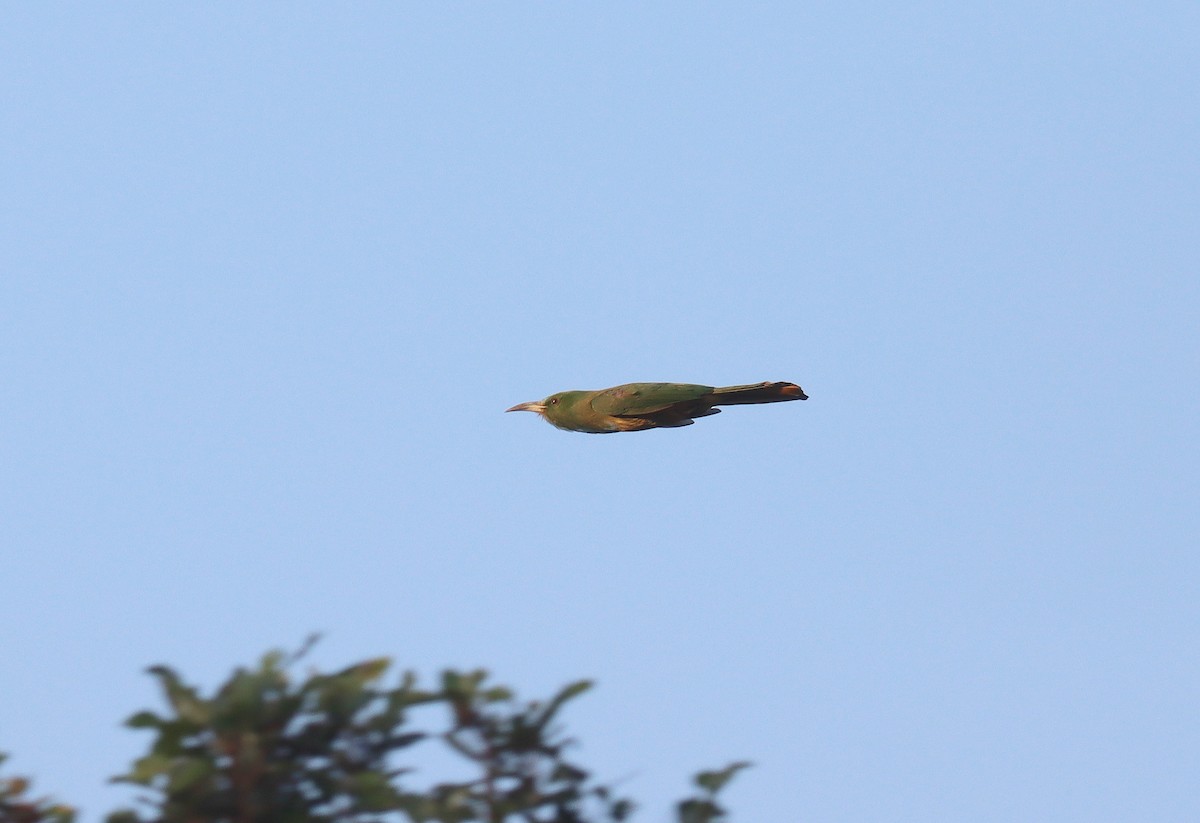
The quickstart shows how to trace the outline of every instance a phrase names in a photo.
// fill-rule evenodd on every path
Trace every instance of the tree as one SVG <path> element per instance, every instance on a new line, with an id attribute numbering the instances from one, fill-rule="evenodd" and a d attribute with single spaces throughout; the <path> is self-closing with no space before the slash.
<path id="1" fill-rule="evenodd" d="M 32 799 L 25 795 L 30 787 L 30 780 L 19 777 L 0 778 L 0 823 L 72 823 L 75 816 L 72 809 L 44 798 Z M 8 757 L 0 752 L 0 765 Z"/>
<path id="2" fill-rule="evenodd" d="M 545 702 L 521 703 L 509 688 L 489 683 L 486 671 L 444 671 L 437 689 L 420 689 L 412 672 L 401 676 L 396 686 L 383 685 L 391 662 L 384 658 L 365 661 L 332 674 L 313 673 L 296 682 L 291 673 L 312 642 L 295 654 L 268 653 L 255 669 L 239 669 L 208 698 L 164 665 L 153 667 L 170 711 L 164 716 L 145 710 L 130 717 L 126 725 L 156 733 L 148 753 L 115 780 L 147 788 L 141 809 L 112 813 L 107 823 L 378 823 L 400 820 L 436 823 L 619 823 L 629 818 L 635 806 L 565 757 L 571 744 L 555 721 L 564 704 L 591 688 L 589 680 L 569 684 Z M 474 772 L 468 779 L 414 789 L 406 762 L 414 746 L 441 741 Z M 726 819 L 716 795 L 745 763 L 735 763 L 723 770 L 696 775 L 699 794 L 678 804 L 679 823 L 714 823 Z M 412 726 L 412 714 L 440 705 L 450 723 L 433 731 Z"/>

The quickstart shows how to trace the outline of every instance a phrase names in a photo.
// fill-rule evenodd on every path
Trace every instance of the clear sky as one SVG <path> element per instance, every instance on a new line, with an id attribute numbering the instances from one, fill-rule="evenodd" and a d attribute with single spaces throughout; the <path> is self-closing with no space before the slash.
<path id="1" fill-rule="evenodd" d="M 90 822 L 131 795 L 107 784 L 149 741 L 118 722 L 159 699 L 145 666 L 167 662 L 207 688 L 263 652 L 325 631 L 313 660 L 329 668 L 383 653 L 427 676 L 446 666 L 484 666 L 531 698 L 585 675 L 600 683 L 566 715 L 582 762 L 645 803 L 637 820 L 664 822 L 693 770 L 753 759 L 727 795 L 737 821 L 1194 821 L 1200 818 L 1200 572 L 1197 378 L 1200 358 L 1200 5 L 1189 3 L 246 3 L 6 4 L 0 53 L 0 748 L 45 791 L 81 805 Z M 633 380 L 800 383 L 810 401 L 731 410 L 686 429 L 603 436 L 565 433 L 505 407 L 567 388 L 598 388 Z"/>

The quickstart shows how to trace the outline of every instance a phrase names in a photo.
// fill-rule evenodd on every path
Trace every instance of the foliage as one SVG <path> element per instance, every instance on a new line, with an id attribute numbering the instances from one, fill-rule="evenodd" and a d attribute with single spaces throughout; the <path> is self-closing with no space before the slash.
<path id="1" fill-rule="evenodd" d="M 727 811 L 717 803 L 717 795 L 728 782 L 741 770 L 750 766 L 750 762 L 740 761 L 732 763 L 722 770 L 701 772 L 695 776 L 694 781 L 701 791 L 698 796 L 686 799 L 678 804 L 679 823 L 719 823 L 727 819 Z"/>
<path id="2" fill-rule="evenodd" d="M 165 823 L 177 821 L 374 821 L 382 811 L 403 807 L 401 795 L 391 785 L 396 773 L 388 768 L 388 755 L 421 739 L 424 735 L 402 731 L 408 708 L 436 700 L 438 696 L 415 689 L 410 677 L 393 689 L 380 689 L 378 683 L 390 664 L 384 659 L 368 660 L 331 675 L 314 674 L 295 687 L 290 681 L 288 660 L 279 652 L 267 653 L 256 670 L 239 669 L 211 698 L 204 698 L 167 666 L 154 666 L 148 671 L 158 679 L 171 712 L 166 718 L 149 711 L 138 712 L 126 721 L 128 726 L 157 733 L 149 752 L 115 780 L 150 788 L 157 796 L 151 803 L 154 813 L 147 819 L 129 811 L 110 816 L 110 822 L 149 819 Z"/>
<path id="3" fill-rule="evenodd" d="M 66 806 L 52 803 L 46 799 L 30 799 L 25 796 L 31 784 L 26 778 L 13 777 L 0 779 L 0 823 L 73 823 L 75 816 L 74 810 Z M 0 753 L 0 765 L 6 760 L 6 755 Z"/>
<path id="4" fill-rule="evenodd" d="M 416 676 L 405 672 L 393 686 L 384 683 L 391 662 L 384 658 L 368 660 L 329 675 L 314 671 L 297 679 L 296 664 L 312 646 L 313 639 L 295 654 L 268 653 L 255 668 L 239 668 L 212 694 L 206 696 L 165 665 L 149 668 L 166 698 L 166 712 L 139 711 L 125 725 L 155 734 L 146 754 L 113 781 L 143 788 L 139 808 L 113 812 L 106 823 L 482 823 L 620 823 L 633 815 L 634 803 L 593 780 L 587 771 L 566 757 L 573 741 L 564 737 L 556 721 L 563 706 L 592 687 L 589 681 L 570 683 L 546 701 L 521 703 L 509 688 L 490 683 L 486 671 L 444 671 L 436 689 L 418 688 Z M 29 782 L 12 778 L 0 781 L 0 823 L 74 823 L 74 810 L 44 801 L 23 799 Z M 723 823 L 727 813 L 716 801 L 719 792 L 746 762 L 695 776 L 700 793 L 678 804 L 678 823 Z M 422 745 L 442 746 L 467 768 L 467 780 L 413 786 L 413 748 Z M 447 717 L 433 729 L 413 723 L 413 713 Z"/>
<path id="5" fill-rule="evenodd" d="M 240 669 L 211 697 L 205 697 L 165 666 L 151 667 L 171 711 L 166 717 L 145 710 L 130 717 L 126 725 L 157 734 L 147 754 L 116 780 L 150 789 L 143 811 L 125 810 L 109 816 L 108 823 L 375 823 L 404 820 L 420 823 L 606 823 L 619 823 L 631 817 L 633 802 L 592 781 L 588 772 L 565 757 L 572 741 L 563 737 L 555 721 L 564 704 L 591 688 L 590 681 L 570 683 L 545 702 L 520 703 L 509 688 L 489 683 L 486 671 L 444 671 L 437 690 L 418 689 L 415 675 L 407 672 L 393 688 L 382 683 L 391 663 L 383 658 L 366 661 L 331 675 L 315 673 L 294 684 L 289 672 L 311 643 L 295 655 L 267 654 L 255 670 Z M 406 784 L 412 770 L 399 767 L 396 760 L 421 741 L 441 742 L 470 766 L 471 778 L 416 789 Z M 705 794 L 679 804 L 680 823 L 717 823 L 725 814 L 715 801 L 716 793 L 743 764 L 738 763 L 721 772 L 703 773 L 695 778 Z M 450 722 L 436 731 L 413 728 L 409 721 L 412 708 L 441 705 Z"/>

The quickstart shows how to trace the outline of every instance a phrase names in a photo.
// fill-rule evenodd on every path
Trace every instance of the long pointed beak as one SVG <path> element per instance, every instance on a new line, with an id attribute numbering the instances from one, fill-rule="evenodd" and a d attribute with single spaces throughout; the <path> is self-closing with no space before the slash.
<path id="1" fill-rule="evenodd" d="M 506 410 L 506 412 L 523 411 L 528 411 L 540 414 L 544 414 L 546 408 L 544 401 L 531 401 L 518 404 Z"/>

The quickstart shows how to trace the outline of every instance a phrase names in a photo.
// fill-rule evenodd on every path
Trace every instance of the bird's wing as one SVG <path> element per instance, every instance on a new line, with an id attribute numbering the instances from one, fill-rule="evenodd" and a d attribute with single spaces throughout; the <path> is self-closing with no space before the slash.
<path id="1" fill-rule="evenodd" d="M 678 403 L 694 401 L 712 392 L 714 387 L 693 384 L 671 383 L 632 383 L 618 386 L 598 392 L 591 400 L 591 407 L 599 413 L 615 416 L 636 416 L 650 414 L 670 408 Z"/>

